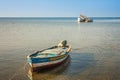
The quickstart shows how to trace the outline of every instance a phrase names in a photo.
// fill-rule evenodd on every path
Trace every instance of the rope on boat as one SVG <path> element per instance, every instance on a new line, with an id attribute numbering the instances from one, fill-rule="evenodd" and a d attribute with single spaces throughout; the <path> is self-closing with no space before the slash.
<path id="1" fill-rule="evenodd" d="M 26 62 L 22 68 L 21 68 L 11 76 L 8 80 L 14 80 L 15 76 L 17 76 L 19 71 L 24 70 L 25 72 L 26 68 L 26 65 L 29 63 Z"/>

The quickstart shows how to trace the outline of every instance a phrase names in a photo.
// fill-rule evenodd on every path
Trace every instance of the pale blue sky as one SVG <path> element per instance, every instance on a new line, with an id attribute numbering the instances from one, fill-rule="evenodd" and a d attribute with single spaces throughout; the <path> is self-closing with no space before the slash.
<path id="1" fill-rule="evenodd" d="M 76 17 L 80 15 L 80 14 L 84 14 L 88 16 L 94 17 L 95 16 L 105 17 L 103 16 L 111 17 L 115 17 L 119 16 L 120 18 L 120 0 L 0 0 L 0 17 Z"/>

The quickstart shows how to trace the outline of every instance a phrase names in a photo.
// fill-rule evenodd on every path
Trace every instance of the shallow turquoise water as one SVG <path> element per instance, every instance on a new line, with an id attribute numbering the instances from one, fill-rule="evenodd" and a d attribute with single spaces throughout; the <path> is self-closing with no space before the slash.
<path id="1" fill-rule="evenodd" d="M 27 61 L 26 60 L 26 56 L 38 50 L 42 50 L 43 49 L 48 48 L 57 44 L 62 40 L 67 40 L 69 45 L 70 43 L 72 46 L 72 50 L 70 53 L 70 62 L 66 64 L 65 68 L 64 69 L 63 65 L 53 70 L 49 71 L 45 73 L 35 73 L 35 78 L 37 77 L 38 80 L 69 80 L 119 80 L 120 70 L 119 68 L 120 66 L 120 19 L 106 19 L 108 20 L 102 19 L 95 19 L 93 23 L 77 23 L 76 18 L 52 19 L 19 19 L 15 18 L 17 19 L 0 19 L 0 72 L 0 80 L 25 80 L 29 79 L 27 76 L 28 72 L 24 68 Z"/>

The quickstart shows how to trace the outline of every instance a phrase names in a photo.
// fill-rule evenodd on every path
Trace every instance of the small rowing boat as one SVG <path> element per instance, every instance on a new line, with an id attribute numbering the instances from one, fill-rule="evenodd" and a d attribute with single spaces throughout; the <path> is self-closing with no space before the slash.
<path id="1" fill-rule="evenodd" d="M 69 51 L 70 53 L 71 47 L 70 45 L 67 45 L 67 41 L 65 40 L 63 41 L 56 46 L 51 47 L 40 51 L 38 51 L 32 54 L 27 56 L 27 60 L 29 64 L 33 71 L 39 69 L 43 69 L 59 65 L 60 64 L 66 60 L 69 54 L 68 55 Z"/>

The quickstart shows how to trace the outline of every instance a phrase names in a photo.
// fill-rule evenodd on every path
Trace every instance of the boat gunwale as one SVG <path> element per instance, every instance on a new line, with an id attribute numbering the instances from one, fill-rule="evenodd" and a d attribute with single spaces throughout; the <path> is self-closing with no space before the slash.
<path id="1" fill-rule="evenodd" d="M 38 51 L 34 53 L 27 56 L 27 58 L 40 58 L 40 57 L 33 57 L 34 55 L 37 55 L 39 52 L 42 52 L 48 49 L 52 49 L 58 47 L 58 46 L 54 46 L 46 49 L 44 49 L 40 51 Z M 66 47 L 68 47 L 67 51 L 65 52 L 65 54 L 54 56 L 53 57 L 45 57 L 43 58 L 41 57 L 41 59 L 56 58 L 56 57 L 60 57 L 65 55 L 71 51 L 71 46 L 70 45 L 68 45 Z M 38 53 L 37 52 L 38 52 Z"/>

